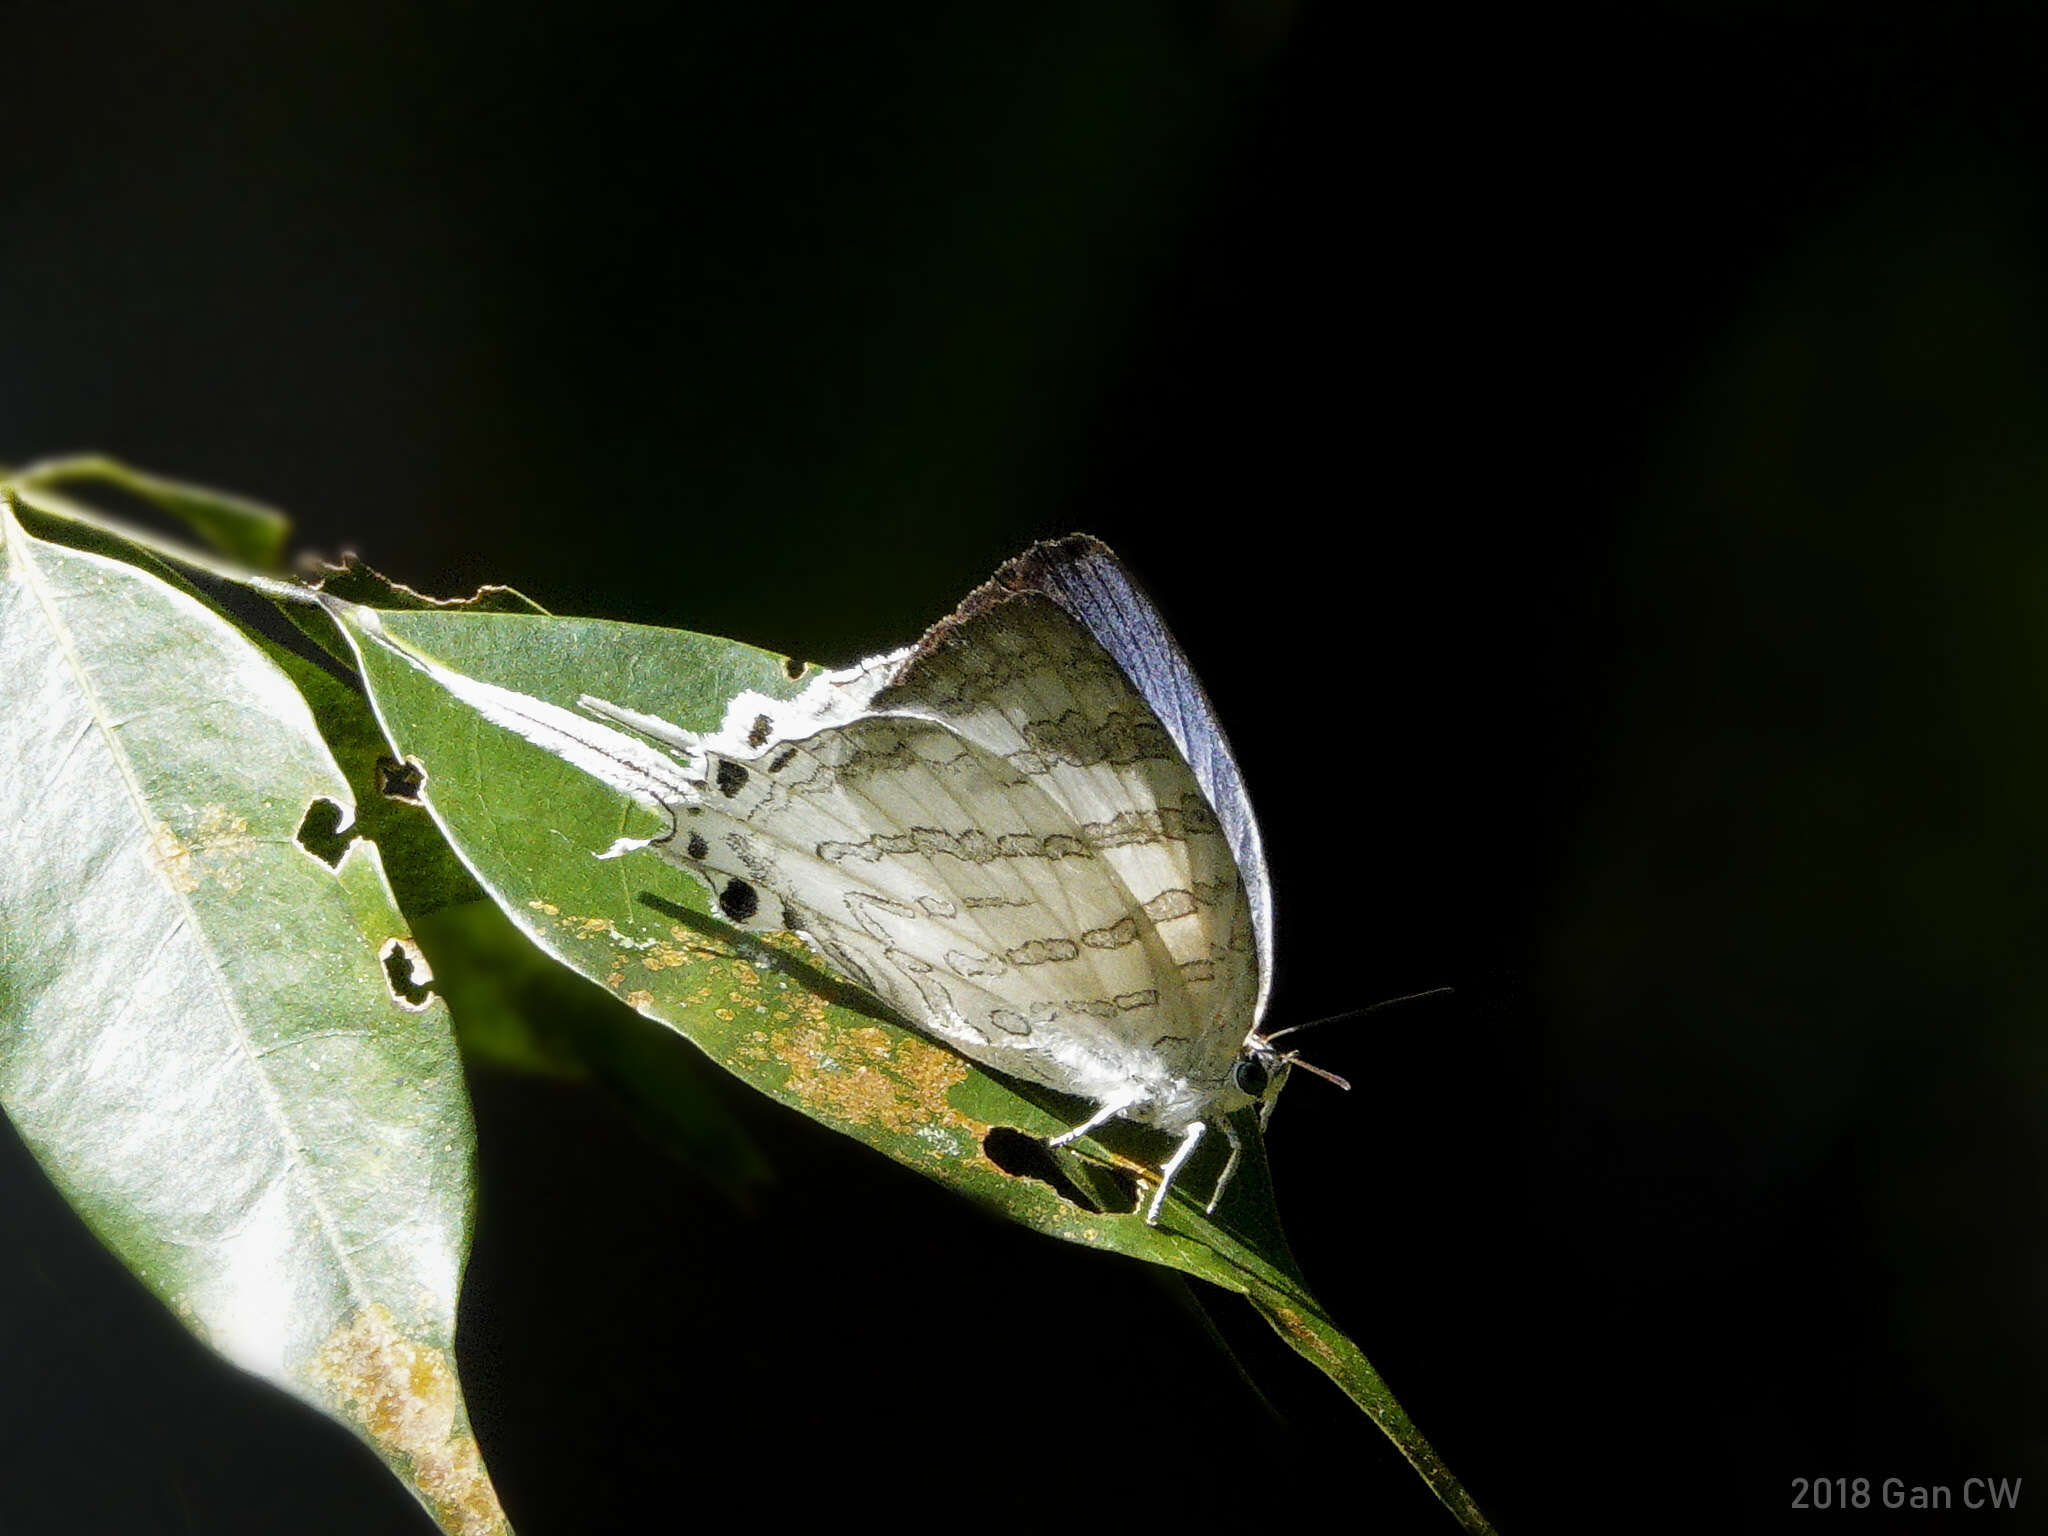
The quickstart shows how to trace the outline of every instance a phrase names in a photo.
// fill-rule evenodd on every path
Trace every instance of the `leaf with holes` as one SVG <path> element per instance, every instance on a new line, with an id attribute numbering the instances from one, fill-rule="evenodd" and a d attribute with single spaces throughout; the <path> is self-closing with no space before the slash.
<path id="1" fill-rule="evenodd" d="M 469 1429 L 451 1356 L 456 1293 L 469 1238 L 471 1125 L 444 1005 L 408 998 L 410 943 L 372 842 L 346 838 L 354 800 L 299 693 L 271 661 L 202 603 L 126 563 L 32 538 L 0 503 L 0 821 L 10 837 L 0 868 L 0 1103 L 66 1198 L 135 1275 L 219 1353 L 317 1406 L 368 1440 L 447 1532 L 478 1536 L 507 1529 Z M 313 837 L 314 807 L 326 807 L 326 839 Z"/>

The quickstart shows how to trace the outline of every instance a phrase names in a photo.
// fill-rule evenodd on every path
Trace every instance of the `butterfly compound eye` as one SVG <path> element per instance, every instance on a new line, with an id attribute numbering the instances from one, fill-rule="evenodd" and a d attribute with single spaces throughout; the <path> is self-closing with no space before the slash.
<path id="1" fill-rule="evenodd" d="M 1247 1056 L 1237 1061 L 1232 1069 L 1232 1082 L 1238 1090 L 1256 1099 L 1263 1096 L 1270 1084 L 1270 1074 L 1264 1062 L 1255 1057 Z"/>

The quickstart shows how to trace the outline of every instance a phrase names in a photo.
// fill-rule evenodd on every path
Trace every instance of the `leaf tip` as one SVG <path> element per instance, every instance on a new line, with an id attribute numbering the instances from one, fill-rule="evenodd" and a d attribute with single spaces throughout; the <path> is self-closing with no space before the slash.
<path id="1" fill-rule="evenodd" d="M 463 1411 L 458 1380 L 446 1352 L 405 1336 L 390 1310 L 373 1302 L 357 1310 L 317 1351 L 307 1372 L 323 1394 L 402 1477 L 449 1536 L 509 1536 L 510 1529 Z"/>

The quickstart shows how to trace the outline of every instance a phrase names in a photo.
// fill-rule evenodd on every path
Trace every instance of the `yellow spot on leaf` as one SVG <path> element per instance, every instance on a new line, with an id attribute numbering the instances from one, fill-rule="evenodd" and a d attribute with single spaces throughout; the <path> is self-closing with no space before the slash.
<path id="1" fill-rule="evenodd" d="M 453 1536 L 491 1536 L 509 1529 L 471 1433 L 463 1420 L 456 1376 L 444 1352 L 404 1337 L 390 1311 L 374 1302 L 360 1311 L 322 1346 L 308 1368 L 311 1379 L 419 1493 L 442 1528 Z"/>
<path id="2" fill-rule="evenodd" d="M 947 1091 L 968 1077 L 968 1066 L 954 1054 L 912 1036 L 895 1037 L 877 1025 L 837 1027 L 825 1021 L 822 1000 L 800 1024 L 752 1037 L 761 1043 L 752 1054 L 771 1055 L 788 1069 L 787 1087 L 801 1099 L 837 1120 L 856 1125 L 876 1125 L 901 1135 L 936 1126 L 959 1131 L 976 1150 L 974 1158 L 991 1168 L 978 1149 L 990 1126 L 959 1113 L 947 1100 Z M 946 1155 L 935 1147 L 932 1156 Z"/>
<path id="3" fill-rule="evenodd" d="M 1273 1303 L 1269 1312 L 1278 1327 L 1299 1349 L 1323 1362 L 1327 1370 L 1334 1374 L 1343 1365 L 1343 1361 L 1321 1332 L 1317 1331 L 1300 1312 L 1283 1304 Z"/>
<path id="4" fill-rule="evenodd" d="M 696 943 L 658 943 L 641 958 L 641 964 L 646 969 L 654 972 L 696 964 L 710 958 L 720 958 L 727 952 Z"/>
<path id="5" fill-rule="evenodd" d="M 539 911 L 549 916 L 558 916 L 560 909 L 555 905 L 537 898 L 530 900 L 527 904 L 530 909 Z"/>
<path id="6" fill-rule="evenodd" d="M 199 875 L 193 866 L 190 851 L 166 823 L 158 823 L 151 840 L 150 856 L 178 893 L 189 894 L 199 886 Z"/>
<path id="7" fill-rule="evenodd" d="M 240 890 L 246 879 L 241 854 L 250 844 L 248 821 L 219 803 L 202 808 L 192 839 L 192 851 L 202 879 L 208 879 L 230 894 Z"/>

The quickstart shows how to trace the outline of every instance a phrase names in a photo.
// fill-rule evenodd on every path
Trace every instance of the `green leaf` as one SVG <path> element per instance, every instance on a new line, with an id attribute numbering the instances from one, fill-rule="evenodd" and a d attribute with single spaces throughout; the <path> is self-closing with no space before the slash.
<path id="1" fill-rule="evenodd" d="M 415 921 L 415 932 L 432 965 L 436 989 L 449 1003 L 466 1061 L 499 1069 L 597 1082 L 616 1096 L 645 1134 L 734 1204 L 744 1205 L 753 1189 L 768 1178 L 768 1163 L 707 1081 L 717 1070 L 675 1035 L 651 1028 L 615 996 L 590 984 L 536 949 L 488 899 L 442 908 Z"/>
<path id="2" fill-rule="evenodd" d="M 467 598 L 435 599 L 394 581 L 360 561 L 354 554 L 345 554 L 338 563 L 316 563 L 310 570 L 324 593 L 354 604 L 380 609 L 449 610 L 542 614 L 547 610 L 514 588 L 496 584 L 486 585 Z"/>
<path id="3" fill-rule="evenodd" d="M 17 490 L 32 495 L 46 488 L 73 483 L 112 485 L 140 497 L 181 522 L 221 554 L 258 570 L 275 570 L 281 563 L 290 528 L 289 520 L 281 511 L 242 497 L 149 474 L 102 455 L 86 455 L 33 465 L 12 475 Z M 51 496 L 51 503 L 79 512 L 75 503 Z M 116 528 L 119 522 L 88 511 L 84 514 Z"/>
<path id="4" fill-rule="evenodd" d="M 301 620 L 316 642 L 331 649 L 341 643 L 312 590 L 249 575 L 123 525 L 46 488 L 3 487 L 16 493 L 15 511 L 23 528 L 40 540 L 107 557 L 146 572 L 200 602 L 236 628 L 284 671 L 310 706 L 321 734 L 356 796 L 355 834 L 374 842 L 403 912 L 413 921 L 444 906 L 478 901 L 482 894 L 419 804 L 401 793 L 404 784 L 362 691 L 284 643 L 272 630 L 221 604 L 221 581 L 275 602 L 290 592 L 289 616 Z M 343 565 L 324 568 L 330 573 L 345 573 L 374 592 L 400 594 L 408 591 L 361 571 L 352 559 Z M 114 460 L 62 460 L 63 465 L 110 466 Z M 501 601 L 510 588 L 489 588 L 491 599 Z M 89 478 L 82 470 L 70 478 Z"/>
<path id="5" fill-rule="evenodd" d="M 607 786 L 518 735 L 485 721 L 449 689 L 471 679 L 573 711 L 586 691 L 697 731 L 717 726 L 729 698 L 744 689 L 788 697 L 810 674 L 780 657 L 716 638 L 610 622 L 527 615 L 367 610 L 336 603 L 332 610 L 352 638 L 374 706 L 395 748 L 425 771 L 423 799 L 479 882 L 538 946 L 651 1018 L 680 1031 L 722 1065 L 764 1093 L 1019 1222 L 1056 1237 L 1169 1266 L 1246 1295 L 1288 1343 L 1337 1381 L 1384 1429 L 1470 1530 L 1486 1524 L 1363 1357 L 1310 1294 L 1282 1238 L 1255 1118 L 1245 1121 L 1246 1162 L 1214 1220 L 1183 1199 L 1170 1202 L 1157 1228 L 1139 1216 L 1136 1169 L 1156 1170 L 1167 1144 L 1156 1134 L 1119 1120 L 1093 1144 L 1053 1151 L 1042 1142 L 1086 1116 L 1082 1104 L 996 1075 L 908 1027 L 871 998 L 824 970 L 797 938 L 765 943 L 718 921 L 700 884 L 654 856 L 598 858 L 619 836 L 659 833 L 663 825 Z M 1205 1188 L 1224 1149 L 1214 1146 L 1211 1163 L 1186 1175 L 1185 1188 Z"/>
<path id="6" fill-rule="evenodd" d="M 301 839 L 314 807 L 345 827 L 355 802 L 300 695 L 275 664 L 202 603 L 126 563 L 32 538 L 0 500 L 0 822 L 10 838 L 0 869 L 0 1104 L 67 1199 L 134 1274 L 219 1353 L 320 1408 L 365 1438 L 447 1532 L 478 1536 L 507 1529 L 468 1426 L 452 1358 L 455 1300 L 469 1235 L 471 1124 L 444 1005 L 403 995 L 413 951 L 372 842 Z"/>
<path id="7" fill-rule="evenodd" d="M 413 790 L 403 765 L 392 757 L 365 696 L 305 658 L 265 641 L 258 642 L 294 683 L 311 710 L 323 738 L 356 797 L 355 833 L 373 842 L 402 912 L 413 925 L 442 908 L 476 902 L 484 895 L 442 837 Z"/>

